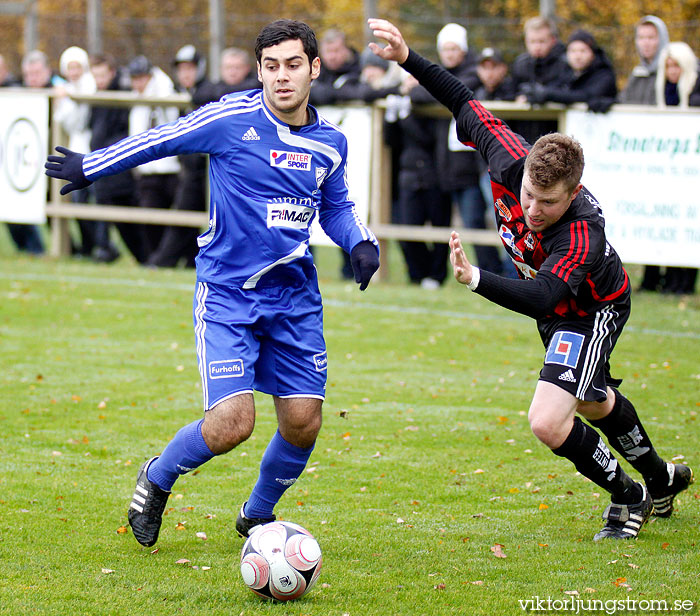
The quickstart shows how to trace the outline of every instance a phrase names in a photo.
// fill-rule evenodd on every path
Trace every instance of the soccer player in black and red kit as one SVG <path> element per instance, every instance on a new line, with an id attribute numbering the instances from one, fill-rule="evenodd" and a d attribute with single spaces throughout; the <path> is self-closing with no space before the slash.
<path id="1" fill-rule="evenodd" d="M 384 59 L 397 61 L 455 115 L 459 140 L 478 149 L 490 167 L 497 227 L 506 250 L 518 269 L 521 280 L 507 279 L 470 265 L 456 231 L 450 236 L 451 260 L 456 280 L 494 303 L 534 318 L 546 350 L 544 362 L 529 411 L 531 431 L 557 455 L 569 459 L 580 473 L 611 493 L 611 502 L 603 514 L 604 527 L 594 538 L 634 539 L 652 511 L 663 518 L 672 514 L 674 497 L 691 483 L 694 477 L 688 465 L 667 463 L 659 457 L 631 402 L 617 390 L 622 381 L 611 376 L 608 360 L 630 312 L 630 282 L 618 256 L 605 237 L 603 212 L 594 196 L 580 182 L 584 165 L 583 153 L 576 139 L 557 133 L 544 135 L 532 146 L 474 99 L 471 91 L 449 73 L 408 48 L 399 30 L 386 20 L 370 19 L 369 24 L 375 36 L 387 42 L 385 47 L 370 42 L 370 48 Z M 643 477 L 644 483 L 634 481 L 621 467 L 596 430 L 601 430 L 611 444 Z"/>

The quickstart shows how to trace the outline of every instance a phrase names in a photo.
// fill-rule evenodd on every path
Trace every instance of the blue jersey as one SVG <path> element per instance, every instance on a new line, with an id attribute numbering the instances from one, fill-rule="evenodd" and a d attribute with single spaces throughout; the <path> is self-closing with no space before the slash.
<path id="1" fill-rule="evenodd" d="M 312 262 L 309 246 L 310 226 L 317 214 L 322 228 L 333 241 L 348 252 L 358 243 L 368 240 L 377 245 L 376 238 L 360 220 L 349 197 L 346 179 L 347 141 L 340 130 L 317 114 L 314 123 L 293 130 L 274 116 L 265 104 L 262 92 L 258 90 L 230 94 L 179 119 L 86 155 L 83 161 L 84 174 L 92 181 L 156 159 L 174 155 L 199 152 L 210 154 L 210 228 L 198 239 L 200 250 L 197 259 L 197 277 L 201 281 L 252 289 L 265 274 L 299 277 Z"/>

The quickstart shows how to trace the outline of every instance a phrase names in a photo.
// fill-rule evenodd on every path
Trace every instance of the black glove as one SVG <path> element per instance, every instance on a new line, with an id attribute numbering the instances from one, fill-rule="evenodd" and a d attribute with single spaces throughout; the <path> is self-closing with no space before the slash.
<path id="1" fill-rule="evenodd" d="M 57 146 L 55 150 L 65 156 L 58 156 L 52 155 L 48 156 L 45 166 L 47 176 L 69 181 L 69 183 L 63 186 L 60 191 L 60 195 L 65 195 L 75 190 L 79 190 L 88 187 L 92 182 L 87 179 L 83 171 L 82 166 L 84 155 L 70 150 L 61 146 Z"/>
<path id="2" fill-rule="evenodd" d="M 526 95 L 527 99 L 530 104 L 544 104 L 547 100 L 548 94 L 547 87 L 537 82 L 528 82 L 521 85 L 521 92 Z"/>
<path id="3" fill-rule="evenodd" d="M 588 109 L 593 112 L 598 113 L 606 113 L 611 107 L 615 103 L 615 99 L 611 97 L 602 97 L 600 98 L 592 99 L 588 104 Z"/>
<path id="4" fill-rule="evenodd" d="M 352 266 L 356 282 L 360 284 L 360 290 L 364 291 L 367 287 L 373 275 L 379 267 L 379 252 L 376 246 L 371 242 L 366 240 L 359 243 L 353 248 L 350 254 Z"/>

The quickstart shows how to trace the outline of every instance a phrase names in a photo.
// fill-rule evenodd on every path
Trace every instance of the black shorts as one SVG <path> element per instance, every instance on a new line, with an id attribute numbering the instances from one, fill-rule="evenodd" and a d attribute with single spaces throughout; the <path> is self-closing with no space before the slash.
<path id="1" fill-rule="evenodd" d="M 607 305 L 594 314 L 584 318 L 569 319 L 557 317 L 538 321 L 539 332 L 546 349 L 544 363 L 539 376 L 540 380 L 552 383 L 567 391 L 580 400 L 601 402 L 607 399 L 607 386 L 618 387 L 623 380 L 613 378 L 610 373 L 609 358 L 630 314 L 630 304 Z"/>

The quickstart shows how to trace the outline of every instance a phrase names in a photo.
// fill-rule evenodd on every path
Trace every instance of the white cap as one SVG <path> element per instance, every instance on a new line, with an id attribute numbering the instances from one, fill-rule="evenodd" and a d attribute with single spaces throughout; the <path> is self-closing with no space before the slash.
<path id="1" fill-rule="evenodd" d="M 468 49 L 467 29 L 457 23 L 448 23 L 439 31 L 437 38 L 437 50 L 439 51 L 444 44 L 449 43 L 455 43 L 462 51 L 466 53 Z"/>

